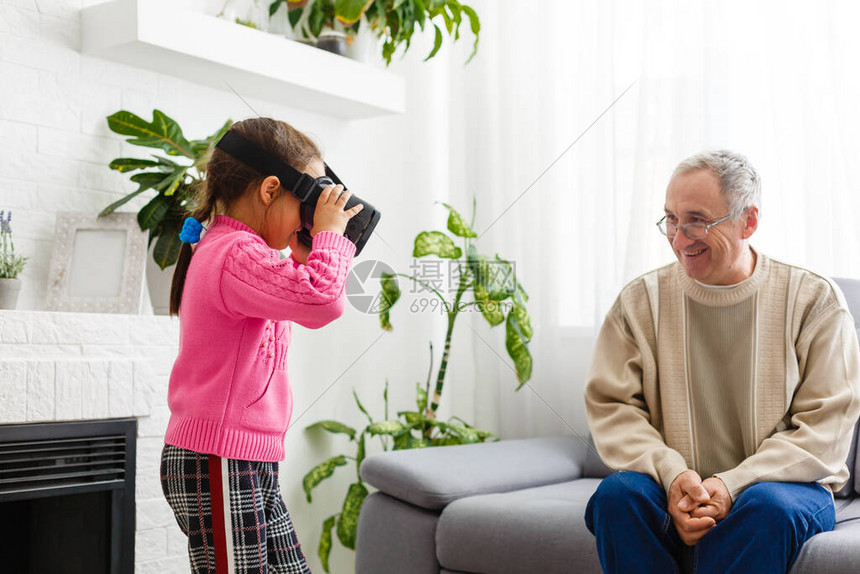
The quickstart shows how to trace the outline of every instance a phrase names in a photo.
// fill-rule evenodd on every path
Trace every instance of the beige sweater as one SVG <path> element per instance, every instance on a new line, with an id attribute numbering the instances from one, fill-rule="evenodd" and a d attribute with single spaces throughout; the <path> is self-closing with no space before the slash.
<path id="1" fill-rule="evenodd" d="M 677 262 L 635 279 L 620 293 L 601 329 L 586 384 L 585 399 L 590 428 L 601 457 L 611 468 L 646 473 L 668 488 L 679 473 L 692 468 L 705 478 L 714 474 L 723 480 L 733 498 L 756 481 L 818 482 L 835 491 L 846 482 L 851 430 L 860 412 L 860 353 L 853 321 L 840 290 L 828 279 L 759 254 L 753 276 L 731 288 L 708 288 L 688 278 Z"/>

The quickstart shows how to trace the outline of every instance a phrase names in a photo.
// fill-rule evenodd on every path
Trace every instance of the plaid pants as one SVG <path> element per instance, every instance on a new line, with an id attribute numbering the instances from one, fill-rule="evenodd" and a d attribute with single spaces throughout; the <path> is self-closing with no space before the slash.
<path id="1" fill-rule="evenodd" d="M 161 462 L 161 482 L 163 491 L 181 529 L 188 537 L 188 549 L 193 574 L 309 574 L 310 570 L 301 549 L 289 514 L 280 494 L 278 483 L 278 464 L 225 459 L 212 455 L 202 454 L 165 444 Z"/>

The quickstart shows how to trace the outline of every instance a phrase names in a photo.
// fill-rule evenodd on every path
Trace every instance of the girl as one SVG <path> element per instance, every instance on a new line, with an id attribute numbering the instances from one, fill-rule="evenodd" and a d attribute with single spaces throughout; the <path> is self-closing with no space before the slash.
<path id="1" fill-rule="evenodd" d="M 170 312 L 180 316 L 180 347 L 169 381 L 168 404 L 171 412 L 161 463 L 161 486 L 182 530 L 187 536 L 191 566 L 194 573 L 310 573 L 278 487 L 278 462 L 284 458 L 284 437 L 292 411 L 292 396 L 285 367 L 292 320 L 308 328 L 320 328 L 343 314 L 344 285 L 356 247 L 343 235 L 348 220 L 363 208 L 343 209 L 351 193 L 340 186 L 327 186 L 320 196 L 314 215 L 312 248 L 304 247 L 295 234 L 301 229 L 300 202 L 272 175 L 255 171 L 216 147 L 208 161 L 200 208 L 192 214 L 180 236 L 184 242 L 174 275 Z M 320 151 L 309 138 L 283 122 L 260 118 L 235 123 L 230 129 L 291 166 L 316 178 L 325 173 Z M 291 258 L 281 260 L 277 251 L 291 246 Z M 210 221 L 202 241 L 198 222 Z"/>

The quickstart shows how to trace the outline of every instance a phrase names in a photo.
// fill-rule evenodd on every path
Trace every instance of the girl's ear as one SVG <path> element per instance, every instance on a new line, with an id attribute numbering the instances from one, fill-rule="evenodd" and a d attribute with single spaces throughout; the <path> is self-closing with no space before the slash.
<path id="1" fill-rule="evenodd" d="M 259 196 L 264 205 L 267 207 L 277 198 L 281 191 L 280 180 L 275 176 L 267 176 L 260 185 L 259 192 Z"/>

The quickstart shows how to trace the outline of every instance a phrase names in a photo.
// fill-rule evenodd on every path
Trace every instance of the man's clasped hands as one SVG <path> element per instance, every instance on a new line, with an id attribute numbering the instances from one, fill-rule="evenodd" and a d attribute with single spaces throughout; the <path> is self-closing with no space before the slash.
<path id="1" fill-rule="evenodd" d="M 687 470 L 676 477 L 668 490 L 668 511 L 682 541 L 689 546 L 693 546 L 719 522 L 727 516 L 732 505 L 732 499 L 723 481 L 715 476 L 703 480 L 694 470 Z"/>

